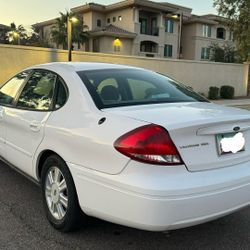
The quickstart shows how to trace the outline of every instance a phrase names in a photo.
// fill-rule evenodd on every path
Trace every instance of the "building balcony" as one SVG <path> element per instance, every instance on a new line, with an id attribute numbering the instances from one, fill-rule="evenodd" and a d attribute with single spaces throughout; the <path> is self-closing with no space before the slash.
<path id="1" fill-rule="evenodd" d="M 152 36 L 159 36 L 159 22 L 158 13 L 155 13 L 141 10 L 139 13 L 140 32 L 140 34 Z"/>
<path id="2" fill-rule="evenodd" d="M 159 36 L 159 28 L 157 27 L 153 29 L 144 30 L 140 29 L 140 34 L 144 35 L 155 36 Z"/>

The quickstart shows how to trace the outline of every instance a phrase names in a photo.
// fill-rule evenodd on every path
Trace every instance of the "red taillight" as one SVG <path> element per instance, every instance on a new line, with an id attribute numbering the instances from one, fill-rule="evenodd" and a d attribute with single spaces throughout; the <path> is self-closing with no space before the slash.
<path id="1" fill-rule="evenodd" d="M 122 136 L 114 143 L 114 147 L 121 153 L 135 160 L 153 164 L 164 165 L 178 165 L 183 163 L 178 151 L 172 141 L 167 131 L 163 127 L 155 125 L 147 125 L 138 128 Z"/>

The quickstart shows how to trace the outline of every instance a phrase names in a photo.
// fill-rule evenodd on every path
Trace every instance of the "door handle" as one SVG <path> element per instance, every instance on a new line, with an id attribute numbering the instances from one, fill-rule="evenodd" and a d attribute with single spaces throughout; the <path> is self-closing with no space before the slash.
<path id="1" fill-rule="evenodd" d="M 41 123 L 37 122 L 31 122 L 29 125 L 30 129 L 35 132 L 36 132 L 40 131 L 41 127 Z"/>

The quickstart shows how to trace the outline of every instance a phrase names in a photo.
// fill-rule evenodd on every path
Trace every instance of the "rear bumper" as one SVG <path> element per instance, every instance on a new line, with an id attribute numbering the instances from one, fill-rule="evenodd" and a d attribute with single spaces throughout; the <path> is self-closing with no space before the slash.
<path id="1" fill-rule="evenodd" d="M 123 172 L 118 175 L 109 175 L 91 170 L 68 163 L 70 169 L 75 183 L 81 208 L 86 214 L 116 223 L 140 229 L 155 231 L 161 231 L 181 228 L 202 223 L 225 215 L 233 212 L 250 204 L 250 162 L 226 168 L 208 171 L 192 173 L 188 172 L 184 166 L 172 167 L 160 167 L 147 165 L 131 161 Z"/>

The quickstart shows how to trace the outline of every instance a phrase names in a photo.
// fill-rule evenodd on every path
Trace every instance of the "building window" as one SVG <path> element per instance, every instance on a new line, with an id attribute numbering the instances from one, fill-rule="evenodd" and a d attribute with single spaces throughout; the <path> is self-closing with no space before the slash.
<path id="1" fill-rule="evenodd" d="M 114 51 L 115 52 L 120 52 L 121 51 L 122 41 L 118 38 L 117 38 L 113 41 Z"/>
<path id="2" fill-rule="evenodd" d="M 110 18 L 107 18 L 107 22 L 109 25 L 110 21 Z"/>
<path id="3" fill-rule="evenodd" d="M 203 36 L 206 37 L 211 37 L 211 26 L 209 25 L 203 25 Z"/>
<path id="4" fill-rule="evenodd" d="M 142 41 L 140 45 L 140 51 L 142 52 L 157 53 L 158 49 L 158 47 L 156 43 L 149 41 Z"/>
<path id="5" fill-rule="evenodd" d="M 169 33 L 173 33 L 174 27 L 174 21 L 170 19 L 166 19 L 165 22 L 165 32 Z"/>
<path id="6" fill-rule="evenodd" d="M 147 32 L 147 19 L 143 18 L 139 18 L 141 19 L 139 20 L 141 25 L 140 28 L 140 33 L 142 34 L 146 34 Z"/>
<path id="7" fill-rule="evenodd" d="M 119 16 L 118 19 L 120 21 L 122 21 L 122 16 Z"/>
<path id="8" fill-rule="evenodd" d="M 164 57 L 172 57 L 173 51 L 173 46 L 168 44 L 165 44 L 164 49 Z"/>
<path id="9" fill-rule="evenodd" d="M 101 20 L 99 19 L 97 19 L 97 27 L 101 27 Z"/>
<path id="10" fill-rule="evenodd" d="M 120 52 L 121 51 L 121 47 L 119 46 L 114 46 L 114 52 Z"/>
<path id="11" fill-rule="evenodd" d="M 116 17 L 113 17 L 113 22 L 116 22 Z"/>
<path id="12" fill-rule="evenodd" d="M 157 36 L 158 36 L 158 31 L 157 22 L 157 18 L 152 18 L 151 21 L 151 31 L 150 35 Z"/>
<path id="13" fill-rule="evenodd" d="M 210 49 L 208 48 L 202 48 L 201 51 L 201 59 L 204 60 L 209 60 L 210 56 Z"/>
<path id="14" fill-rule="evenodd" d="M 217 28 L 217 38 L 220 39 L 224 39 L 225 41 L 226 35 L 226 30 L 223 28 Z"/>

